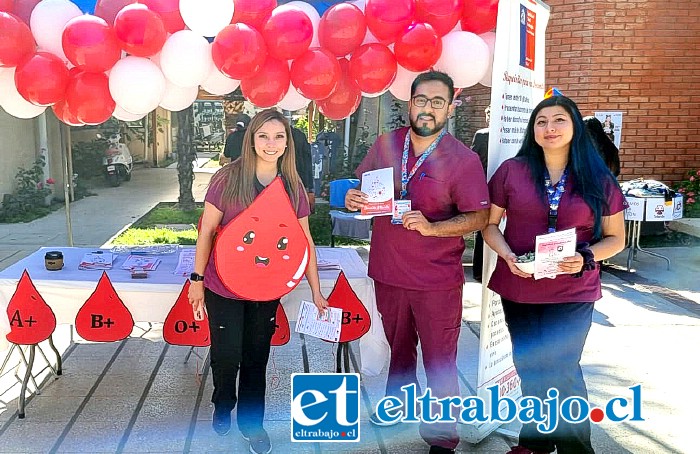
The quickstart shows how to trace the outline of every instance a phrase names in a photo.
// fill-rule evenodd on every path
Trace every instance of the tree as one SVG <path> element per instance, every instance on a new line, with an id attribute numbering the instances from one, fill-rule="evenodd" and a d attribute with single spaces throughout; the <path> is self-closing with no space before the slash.
<path id="1" fill-rule="evenodd" d="M 196 159 L 196 150 L 193 143 L 193 107 L 191 106 L 177 113 L 178 128 L 177 139 L 177 153 L 178 161 L 177 166 L 178 172 L 179 192 L 178 205 L 180 210 L 187 211 L 195 210 L 195 202 L 192 189 L 194 180 L 194 162 Z"/>

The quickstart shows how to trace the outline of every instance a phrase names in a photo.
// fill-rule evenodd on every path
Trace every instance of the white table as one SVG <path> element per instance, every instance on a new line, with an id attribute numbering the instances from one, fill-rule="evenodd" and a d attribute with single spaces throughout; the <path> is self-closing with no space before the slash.
<path id="1" fill-rule="evenodd" d="M 675 220 L 683 217 L 683 198 L 681 194 L 677 194 L 668 205 L 663 197 L 643 197 L 625 196 L 629 206 L 624 213 L 624 217 L 628 224 L 628 246 L 627 269 L 631 271 L 632 260 L 636 258 L 637 252 L 641 252 L 664 260 L 668 263 L 666 268 L 670 270 L 671 263 L 669 258 L 660 254 L 642 248 L 639 243 L 641 235 L 641 225 L 642 221 L 653 222 L 659 222 Z"/>
<path id="2" fill-rule="evenodd" d="M 76 315 L 83 304 L 93 292 L 103 271 L 77 269 L 84 254 L 96 249 L 59 247 L 45 247 L 0 272 L 0 339 L 4 340 L 10 329 L 6 309 L 24 270 L 27 270 L 37 290 L 54 312 L 58 324 L 74 324 Z M 132 280 L 130 271 L 119 268 L 129 254 L 121 254 L 115 258 L 112 269 L 107 273 L 117 293 L 131 313 L 135 322 L 164 322 L 188 277 L 174 274 L 178 259 L 178 253 L 159 255 L 162 260 L 156 271 L 149 273 L 148 279 Z M 370 343 L 387 343 L 377 309 L 373 281 L 367 275 L 366 266 L 355 250 L 350 248 L 317 248 L 318 259 L 338 261 L 342 268 L 351 286 L 370 314 L 372 325 L 370 330 L 360 341 L 360 356 Z M 311 290 L 305 278 L 291 293 L 282 298 L 282 304 L 290 321 L 296 320 L 301 299 L 311 301 Z M 64 258 L 64 269 L 59 271 L 49 271 L 44 268 L 44 254 L 51 250 L 63 251 Z M 388 358 L 377 358 L 376 350 L 368 353 L 362 362 L 362 371 L 374 376 L 373 371 L 381 368 Z M 335 285 L 339 270 L 320 271 L 322 293 L 327 297 Z"/>

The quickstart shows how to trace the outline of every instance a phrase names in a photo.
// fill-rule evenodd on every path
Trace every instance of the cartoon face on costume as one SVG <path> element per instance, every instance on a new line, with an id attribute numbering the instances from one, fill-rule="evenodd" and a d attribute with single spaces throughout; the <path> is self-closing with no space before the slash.
<path id="1" fill-rule="evenodd" d="M 281 179 L 277 177 L 254 201 L 251 205 L 225 226 L 218 235 L 214 249 L 215 266 L 222 283 L 232 292 L 245 299 L 257 301 L 268 301 L 275 300 L 292 291 L 301 280 L 308 264 L 309 246 L 306 236 L 299 223 Z"/>

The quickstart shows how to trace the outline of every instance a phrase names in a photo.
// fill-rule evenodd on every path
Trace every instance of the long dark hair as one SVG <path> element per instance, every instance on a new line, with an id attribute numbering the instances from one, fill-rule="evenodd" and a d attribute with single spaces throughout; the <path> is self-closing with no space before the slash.
<path id="1" fill-rule="evenodd" d="M 587 132 L 591 138 L 596 148 L 610 170 L 616 177 L 620 174 L 620 167 L 619 150 L 615 144 L 611 141 L 609 137 L 604 131 L 602 123 L 595 116 L 588 116 L 583 118 L 584 123 L 586 127 Z"/>
<path id="2" fill-rule="evenodd" d="M 218 183 L 223 180 L 224 188 L 222 195 L 222 201 L 224 205 L 231 205 L 235 203 L 239 203 L 247 207 L 252 203 L 256 196 L 255 184 L 256 174 L 256 162 L 258 158 L 254 149 L 254 135 L 267 121 L 277 121 L 283 124 L 286 131 L 287 147 L 284 153 L 277 163 L 279 172 L 284 180 L 289 197 L 294 207 L 298 206 L 299 197 L 306 197 L 306 194 L 300 194 L 299 187 L 301 181 L 296 169 L 295 150 L 289 122 L 281 113 L 274 109 L 266 109 L 255 115 L 246 130 L 243 140 L 241 157 L 232 163 L 219 170 L 212 179 L 211 184 Z"/>
<path id="3" fill-rule="evenodd" d="M 522 144 L 517 156 L 527 163 L 535 186 L 542 197 L 543 203 L 547 204 L 545 189 L 545 168 L 544 152 L 541 146 L 535 141 L 534 126 L 536 118 L 543 108 L 555 106 L 561 106 L 566 110 L 572 119 L 574 130 L 569 152 L 569 158 L 567 166 L 573 185 L 573 193 L 580 195 L 593 212 L 594 216 L 594 238 L 600 239 L 602 235 L 602 217 L 603 209 L 608 207 L 605 189 L 611 184 L 618 186 L 617 181 L 601 158 L 586 131 L 581 114 L 575 102 L 564 96 L 552 96 L 541 101 L 534 109 L 530 117 Z"/>

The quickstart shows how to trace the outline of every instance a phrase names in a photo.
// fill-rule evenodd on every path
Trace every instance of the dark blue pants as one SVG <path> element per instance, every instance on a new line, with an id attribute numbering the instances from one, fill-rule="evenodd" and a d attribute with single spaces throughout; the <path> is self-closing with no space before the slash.
<path id="1" fill-rule="evenodd" d="M 593 303 L 524 304 L 506 300 L 502 300 L 505 318 L 512 341 L 514 365 L 521 379 L 522 396 L 531 396 L 546 400 L 548 388 L 556 388 L 559 392 L 559 402 L 570 396 L 578 396 L 588 400 L 587 390 L 580 365 L 580 361 L 586 339 L 592 323 Z M 534 423 L 524 425 L 519 435 L 519 445 L 540 452 L 552 452 L 556 449 L 558 454 L 594 453 L 590 440 L 590 424 L 588 420 L 575 424 L 566 423 L 560 419 L 557 429 L 552 434 L 541 434 Z"/>
<path id="2" fill-rule="evenodd" d="M 270 342 L 275 329 L 277 307 L 280 300 L 269 302 L 257 302 L 225 298 L 207 289 L 205 289 L 205 299 L 211 335 L 211 364 L 214 389 L 211 400 L 217 408 L 232 409 L 238 404 L 237 419 L 239 430 L 245 434 L 252 434 L 263 427 L 266 385 L 266 372 L 270 349 Z M 235 385 L 238 377 L 238 389 Z"/>

